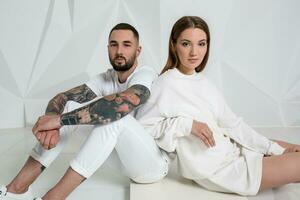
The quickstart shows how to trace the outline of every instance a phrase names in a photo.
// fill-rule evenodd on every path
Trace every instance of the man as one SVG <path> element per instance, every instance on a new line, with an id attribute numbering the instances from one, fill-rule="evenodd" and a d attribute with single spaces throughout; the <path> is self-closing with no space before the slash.
<path id="1" fill-rule="evenodd" d="M 137 58 L 142 50 L 139 44 L 139 35 L 135 28 L 125 23 L 119 23 L 109 33 L 108 50 L 110 62 L 113 68 L 82 85 L 56 95 L 48 104 L 45 115 L 40 117 L 32 129 L 35 136 L 39 142 L 32 152 L 26 163 L 16 177 L 6 187 L 2 186 L 0 193 L 0 199 L 6 200 L 19 199 L 32 199 L 29 187 L 43 171 L 59 154 L 71 134 L 78 125 L 85 124 L 95 125 L 92 131 L 76 156 L 71 162 L 67 171 L 60 181 L 42 197 L 43 200 L 64 199 L 83 181 L 94 173 L 103 163 L 114 149 L 116 150 L 125 170 L 127 176 L 137 182 L 145 183 L 157 181 L 166 175 L 169 164 L 156 145 L 154 140 L 132 116 L 127 114 L 134 111 L 148 99 L 152 82 L 156 76 L 153 70 L 146 66 L 138 66 Z"/>

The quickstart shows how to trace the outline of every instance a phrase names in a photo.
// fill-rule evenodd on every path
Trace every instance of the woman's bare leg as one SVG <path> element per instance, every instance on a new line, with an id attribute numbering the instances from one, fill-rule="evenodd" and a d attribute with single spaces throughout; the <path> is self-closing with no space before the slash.
<path id="1" fill-rule="evenodd" d="M 287 153 L 282 155 L 268 157 L 264 157 L 263 160 L 262 178 L 261 182 L 260 191 L 268 189 L 275 187 L 281 186 L 285 184 L 299 182 L 300 180 L 300 152 L 295 152 L 291 153 Z"/>

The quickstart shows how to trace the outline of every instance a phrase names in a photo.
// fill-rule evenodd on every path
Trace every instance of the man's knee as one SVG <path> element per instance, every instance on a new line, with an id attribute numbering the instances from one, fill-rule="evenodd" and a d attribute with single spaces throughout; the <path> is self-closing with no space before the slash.
<path id="1" fill-rule="evenodd" d="M 147 184 L 154 183 L 159 181 L 163 179 L 167 174 L 167 172 L 163 172 L 165 173 L 162 173 L 158 175 L 143 175 L 135 177 L 133 177 L 130 179 L 136 183 L 145 184 Z"/>

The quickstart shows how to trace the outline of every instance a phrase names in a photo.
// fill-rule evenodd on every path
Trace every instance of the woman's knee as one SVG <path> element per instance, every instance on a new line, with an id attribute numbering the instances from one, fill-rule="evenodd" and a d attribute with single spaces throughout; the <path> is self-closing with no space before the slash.
<path id="1" fill-rule="evenodd" d="M 276 156 L 266 157 L 263 158 L 263 162 L 262 177 L 260 191 L 263 190 L 275 187 L 281 186 L 285 184 L 292 183 L 300 181 L 300 153 L 298 152 L 294 152 Z"/>

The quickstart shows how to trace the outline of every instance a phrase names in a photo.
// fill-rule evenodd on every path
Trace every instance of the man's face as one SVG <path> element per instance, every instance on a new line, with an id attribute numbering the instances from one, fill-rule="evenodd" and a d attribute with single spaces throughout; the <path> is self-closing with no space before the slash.
<path id="1" fill-rule="evenodd" d="M 141 47 L 137 46 L 139 45 L 137 40 L 134 36 L 133 32 L 130 30 L 114 30 L 111 34 L 109 39 L 108 50 L 110 62 L 113 67 L 116 71 L 126 71 L 130 69 L 136 62 L 136 59 L 140 53 Z"/>

